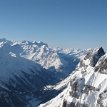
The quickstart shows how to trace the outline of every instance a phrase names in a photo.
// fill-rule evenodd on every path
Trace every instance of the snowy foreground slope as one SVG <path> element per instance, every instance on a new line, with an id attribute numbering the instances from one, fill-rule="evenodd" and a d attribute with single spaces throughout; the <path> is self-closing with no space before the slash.
<path id="1" fill-rule="evenodd" d="M 69 79 L 65 80 L 67 84 L 67 87 L 57 96 L 51 100 L 44 104 L 42 104 L 38 107 L 107 107 L 107 55 L 102 48 L 98 48 L 100 49 L 96 49 L 92 50 L 93 49 L 88 50 L 87 55 L 82 58 L 75 71 L 70 75 Z M 64 83 L 62 82 L 61 82 L 62 84 Z"/>
<path id="2" fill-rule="evenodd" d="M 33 107 L 37 106 L 41 103 L 48 101 L 60 93 L 67 86 L 66 81 L 70 82 L 69 81 L 69 74 L 75 69 L 80 60 L 80 57 L 84 55 L 86 51 L 71 49 L 59 49 L 61 48 L 55 49 L 51 48 L 46 44 L 42 42 L 16 41 L 11 41 L 3 39 L 0 39 L 0 107 Z M 66 78 L 64 83 L 64 81 L 60 82 L 60 81 L 64 79 L 67 76 L 68 80 Z M 50 86 L 51 88 L 48 87 Z"/>

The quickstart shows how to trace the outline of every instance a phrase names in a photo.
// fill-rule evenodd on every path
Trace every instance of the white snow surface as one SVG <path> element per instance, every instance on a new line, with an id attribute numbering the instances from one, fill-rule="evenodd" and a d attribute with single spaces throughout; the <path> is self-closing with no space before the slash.
<path id="1" fill-rule="evenodd" d="M 97 71 L 95 71 L 95 68 L 101 64 L 106 58 L 107 60 L 107 53 L 100 58 L 95 67 L 90 66 L 90 61 L 88 58 L 87 60 L 83 59 L 83 63 L 86 65 L 80 66 L 80 64 L 78 64 L 78 66 L 76 70 L 71 74 L 67 82 L 66 82 L 68 85 L 66 89 L 61 93 L 57 96 L 51 100 L 44 104 L 42 104 L 38 107 L 67 107 L 72 103 L 77 104 L 77 103 L 81 105 L 77 106 L 74 107 L 82 107 L 83 105 L 87 105 L 87 107 L 107 107 L 107 74 L 105 73 L 100 72 L 99 70 Z M 63 106 L 64 102 L 65 100 L 66 102 L 66 106 Z M 77 85 L 74 85 L 75 81 Z M 103 69 L 106 71 L 107 69 Z M 60 82 L 63 83 L 65 82 Z M 76 90 L 78 91 L 73 91 Z M 60 86 L 62 86 L 61 84 Z"/>

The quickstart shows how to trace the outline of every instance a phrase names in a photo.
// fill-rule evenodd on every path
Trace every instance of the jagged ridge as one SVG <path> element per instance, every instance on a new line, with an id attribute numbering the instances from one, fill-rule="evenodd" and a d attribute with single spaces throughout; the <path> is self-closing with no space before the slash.
<path id="1" fill-rule="evenodd" d="M 78 65 L 78 66 L 75 71 L 71 74 L 71 78 L 69 82 L 68 86 L 63 92 L 53 99 L 45 104 L 39 106 L 42 107 L 77 107 L 107 107 L 107 72 L 107 53 L 104 52 L 103 48 L 95 49 L 96 50 L 89 50 L 89 51 L 85 57 L 83 58 L 82 59 Z"/>

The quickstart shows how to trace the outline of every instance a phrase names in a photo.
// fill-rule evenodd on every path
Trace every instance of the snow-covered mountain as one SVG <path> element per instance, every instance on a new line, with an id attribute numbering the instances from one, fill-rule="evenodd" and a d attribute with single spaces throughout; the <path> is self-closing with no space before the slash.
<path id="1" fill-rule="evenodd" d="M 30 42 L 31 41 L 11 41 L 4 39 L 0 39 L 0 47 L 1 51 L 4 51 L 4 53 L 8 53 L 12 56 L 17 57 L 22 57 L 26 59 L 28 59 L 40 64 L 42 66 L 47 69 L 52 68 L 50 67 L 54 67 L 57 71 L 60 71 L 62 66 L 63 68 L 64 66 L 62 65 L 68 64 L 68 61 L 66 59 L 67 55 L 69 55 L 69 59 L 70 59 L 70 55 L 73 59 L 78 57 L 82 55 L 83 53 L 83 51 L 81 50 L 66 49 L 62 49 L 58 48 L 57 50 L 55 47 L 55 49 L 48 47 L 48 45 L 42 42 L 38 42 L 34 41 Z"/>
<path id="2" fill-rule="evenodd" d="M 64 76 L 68 74 L 76 68 L 74 67 L 78 64 L 79 60 L 79 57 L 85 53 L 86 52 L 82 50 L 70 49 L 59 49 L 61 48 L 55 49 L 51 48 L 46 44 L 42 42 L 38 42 L 34 41 L 30 42 L 31 41 L 11 41 L 4 39 L 0 39 L 0 52 L 1 50 L 2 54 L 6 54 L 11 56 L 13 57 L 20 58 L 24 58 L 30 60 L 39 64 L 44 68 L 52 72 L 59 71 L 57 72 L 56 73 L 63 74 L 64 72 Z M 61 73 L 60 72 L 61 70 Z"/>
<path id="3" fill-rule="evenodd" d="M 100 48 L 87 50 L 87 54 L 82 58 L 75 71 L 72 72 L 74 73 L 71 73 L 70 77 L 66 79 L 57 86 L 63 86 L 60 84 L 63 84 L 67 86 L 59 95 L 51 100 L 44 104 L 42 104 L 38 107 L 107 107 L 107 53 L 105 53 L 102 47 Z M 64 82 L 65 80 L 65 84 Z"/>
<path id="4" fill-rule="evenodd" d="M 37 107 L 40 103 L 40 107 L 107 107 L 107 56 L 107 52 L 106 54 L 101 46 L 101 48 L 84 50 L 74 49 L 51 48 L 46 44 L 42 42 L 20 41 L 11 41 L 4 39 L 0 39 L 0 107 Z"/>
<path id="5" fill-rule="evenodd" d="M 41 102 L 45 102 L 49 100 L 54 97 L 64 89 L 59 90 L 52 88 L 50 89 L 45 87 L 47 87 L 53 85 L 54 85 L 61 80 L 62 80 L 66 77 L 74 70 L 76 66 L 79 62 L 80 57 L 84 55 L 87 51 L 72 49 L 59 49 L 61 48 L 55 49 L 51 48 L 46 44 L 42 42 L 38 42 L 32 41 L 34 42 L 26 41 L 11 41 L 4 39 L 0 39 L 0 107 L 33 107 L 37 106 Z"/>

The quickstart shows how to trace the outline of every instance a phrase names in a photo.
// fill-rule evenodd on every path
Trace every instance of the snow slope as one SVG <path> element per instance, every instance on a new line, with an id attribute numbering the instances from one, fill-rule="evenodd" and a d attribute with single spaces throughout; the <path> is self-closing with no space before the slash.
<path id="1" fill-rule="evenodd" d="M 88 51 L 86 56 L 82 59 L 78 65 L 78 66 L 75 71 L 71 74 L 69 82 L 67 88 L 61 93 L 56 97 L 44 104 L 42 104 L 38 107 L 107 107 L 107 53 L 105 54 L 104 50 L 101 48 L 97 49 L 91 50 Z"/>

